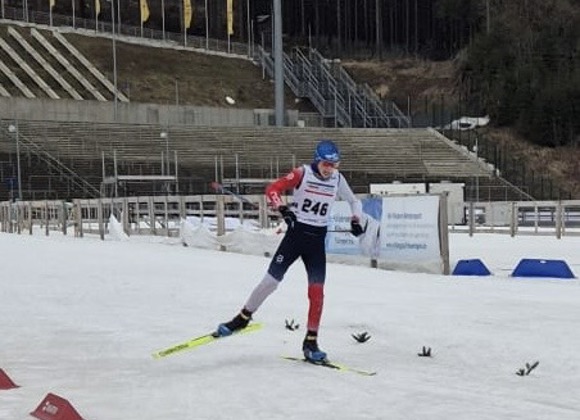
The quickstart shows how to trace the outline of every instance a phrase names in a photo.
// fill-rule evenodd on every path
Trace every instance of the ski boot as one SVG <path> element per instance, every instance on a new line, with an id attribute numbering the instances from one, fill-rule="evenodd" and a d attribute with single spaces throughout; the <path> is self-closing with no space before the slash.
<path id="1" fill-rule="evenodd" d="M 322 363 L 327 361 L 327 353 L 319 349 L 317 342 L 317 332 L 312 331 L 308 331 L 305 338 L 303 342 L 303 353 L 305 358 L 308 362 L 315 363 Z"/>
<path id="2" fill-rule="evenodd" d="M 220 324 L 217 329 L 212 335 L 215 337 L 223 337 L 228 336 L 232 334 L 236 331 L 240 330 L 246 327 L 251 319 L 251 312 L 244 308 L 233 319 L 228 322 Z"/>

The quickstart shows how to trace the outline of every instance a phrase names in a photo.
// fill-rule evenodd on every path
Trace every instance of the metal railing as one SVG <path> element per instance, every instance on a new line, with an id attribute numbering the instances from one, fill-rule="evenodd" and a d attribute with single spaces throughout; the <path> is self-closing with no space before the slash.
<path id="1" fill-rule="evenodd" d="M 140 26 L 127 25 L 122 23 L 114 25 L 110 22 L 100 20 L 75 17 L 52 13 L 52 27 L 69 27 L 73 29 L 82 29 L 95 32 L 97 34 L 111 36 L 114 26 L 116 34 L 145 39 L 165 42 L 170 46 L 185 46 L 198 49 L 202 49 L 248 57 L 252 54 L 248 44 L 243 43 L 196 36 L 184 33 L 179 33 L 157 30 L 144 27 L 142 32 Z M 27 12 L 22 8 L 4 6 L 3 19 L 19 21 L 50 26 L 51 21 L 49 13 L 31 10 Z"/>
<path id="2" fill-rule="evenodd" d="M 75 187 L 88 196 L 98 197 L 100 193 L 96 188 L 82 177 L 67 166 L 59 159 L 46 150 L 39 144 L 31 139 L 28 135 L 20 130 L 17 124 L 11 124 L 4 128 L 3 133 L 5 137 L 13 138 L 16 144 L 16 148 L 18 156 L 18 162 L 20 162 L 20 152 L 29 152 L 33 154 L 46 164 L 49 169 L 54 171 L 57 177 L 61 177 L 66 179 Z M 18 179 L 19 199 L 23 199 L 23 192 L 20 177 L 20 164 L 18 164 Z"/>

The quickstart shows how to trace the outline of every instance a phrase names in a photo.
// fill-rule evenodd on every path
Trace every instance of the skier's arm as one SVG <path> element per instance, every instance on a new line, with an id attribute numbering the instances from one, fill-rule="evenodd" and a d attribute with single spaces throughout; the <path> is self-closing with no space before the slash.
<path id="1" fill-rule="evenodd" d="M 360 221 L 362 217 L 362 204 L 360 200 L 355 196 L 346 179 L 341 173 L 340 176 L 341 178 L 338 185 L 337 197 L 341 199 L 347 201 L 350 205 L 353 219 Z"/>
<path id="2" fill-rule="evenodd" d="M 351 232 L 356 238 L 363 234 L 366 230 L 366 224 L 364 228 L 361 224 L 362 220 L 362 204 L 360 200 L 355 196 L 353 192 L 345 178 L 341 175 L 341 179 L 339 180 L 338 191 L 338 197 L 346 201 L 350 204 L 352 214 L 351 221 Z"/>
<path id="3" fill-rule="evenodd" d="M 303 167 L 299 167 L 294 169 L 289 173 L 283 177 L 279 178 L 267 186 L 265 193 L 268 203 L 273 209 L 278 209 L 279 206 L 283 205 L 281 198 L 284 192 L 295 189 L 300 183 L 304 173 Z"/>

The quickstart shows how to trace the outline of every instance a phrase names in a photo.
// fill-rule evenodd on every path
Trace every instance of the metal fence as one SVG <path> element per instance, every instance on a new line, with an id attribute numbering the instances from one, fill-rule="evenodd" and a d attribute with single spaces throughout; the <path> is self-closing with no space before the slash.
<path id="1" fill-rule="evenodd" d="M 255 50 L 251 44 L 190 35 L 185 32 L 179 33 L 151 29 L 144 27 L 122 24 L 113 25 L 111 22 L 80 18 L 67 15 L 52 14 L 52 23 L 50 13 L 35 11 L 27 11 L 22 8 L 17 8 L 5 6 L 1 12 L 3 19 L 19 21 L 57 27 L 61 26 L 92 31 L 98 34 L 113 34 L 113 26 L 116 35 L 123 35 L 158 41 L 163 41 L 178 46 L 182 46 L 242 56 L 253 57 Z"/>

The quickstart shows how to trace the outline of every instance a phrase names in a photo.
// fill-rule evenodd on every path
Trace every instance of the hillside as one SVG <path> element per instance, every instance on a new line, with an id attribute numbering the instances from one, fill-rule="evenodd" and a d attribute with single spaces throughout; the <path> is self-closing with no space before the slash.
<path id="1" fill-rule="evenodd" d="M 456 71 L 452 61 L 434 62 L 411 59 L 394 59 L 381 61 L 343 61 L 342 63 L 358 82 L 367 82 L 381 97 L 393 99 L 403 110 L 408 104 L 411 115 L 428 111 L 431 105 L 438 105 L 443 99 L 449 107 L 453 106 L 453 98 L 459 97 Z M 507 128 L 493 127 L 493 120 L 492 125 L 486 128 L 484 133 L 491 142 L 511 150 L 513 159 L 525 161 L 529 170 L 534 170 L 534 175 L 546 175 L 572 194 L 573 198 L 580 199 L 580 138 L 575 146 L 551 148 L 534 145 Z"/>
<path id="2" fill-rule="evenodd" d="M 580 147 L 565 146 L 556 148 L 542 147 L 532 144 L 506 128 L 491 128 L 487 136 L 494 142 L 500 145 L 508 145 L 513 152 L 512 158 L 524 160 L 529 168 L 534 170 L 534 176 L 542 174 L 548 174 L 555 184 L 570 192 L 573 198 L 580 199 Z"/>
<path id="3" fill-rule="evenodd" d="M 132 102 L 209 106 L 245 108 L 272 108 L 274 103 L 274 91 L 272 81 L 262 79 L 261 69 L 248 60 L 167 48 L 148 47 L 122 42 L 116 42 L 118 85 Z M 111 40 L 67 33 L 66 37 L 106 75 L 113 81 L 113 52 Z M 303 105 L 296 101 L 291 93 L 287 92 L 285 104 L 288 109 L 297 109 L 313 111 L 309 108 L 296 108 Z M 230 105 L 224 100 L 226 96 L 232 97 L 237 103 Z"/>
<path id="4" fill-rule="evenodd" d="M 149 47 L 117 41 L 117 67 L 119 87 L 135 102 L 176 103 L 176 91 L 179 103 L 185 105 L 212 106 L 232 106 L 225 102 L 225 95 L 230 96 L 236 100 L 235 108 L 272 108 L 274 104 L 274 91 L 272 81 L 263 79 L 261 69 L 248 60 L 180 50 Z M 453 66 L 450 62 L 432 62 L 409 59 L 395 59 L 382 61 L 342 61 L 343 65 L 355 80 L 370 84 L 381 97 L 394 100 L 401 109 L 405 109 L 409 99 L 412 108 L 417 109 L 424 106 L 424 99 L 442 95 L 451 96 L 455 93 Z M 102 71 L 112 80 L 113 75 L 112 48 L 111 40 L 71 34 L 65 36 Z M 295 99 L 291 92 L 286 88 L 286 106 L 290 109 L 296 109 L 315 112 L 311 106 Z"/>
<path id="5" fill-rule="evenodd" d="M 410 104 L 412 114 L 425 107 L 425 101 L 438 100 L 442 95 L 449 99 L 456 96 L 455 69 L 451 61 L 436 62 L 409 58 L 395 58 L 390 60 L 376 61 L 341 61 L 343 65 L 356 81 L 368 83 L 377 93 L 380 97 L 394 100 L 401 109 L 406 109 L 408 104 Z"/>

